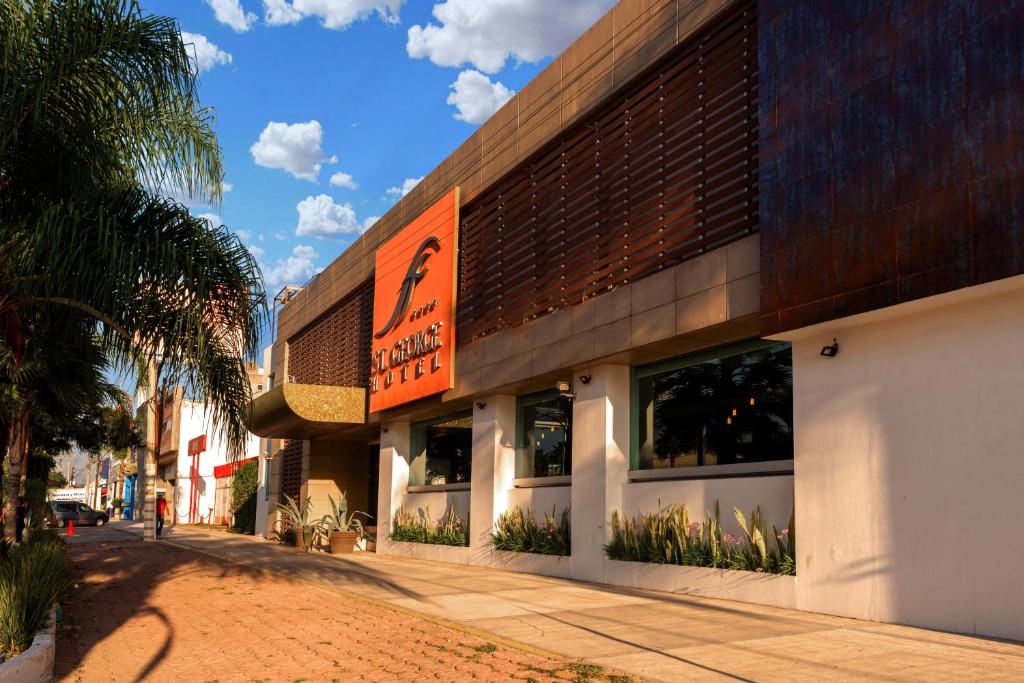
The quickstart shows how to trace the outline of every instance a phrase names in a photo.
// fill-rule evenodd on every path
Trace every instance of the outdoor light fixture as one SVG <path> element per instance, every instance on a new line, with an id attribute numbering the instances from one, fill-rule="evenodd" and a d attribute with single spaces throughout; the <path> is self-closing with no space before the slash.
<path id="1" fill-rule="evenodd" d="M 839 350 L 838 340 L 834 339 L 832 344 L 824 346 L 821 350 L 820 355 L 826 357 L 834 357 L 838 354 Z"/>
<path id="2" fill-rule="evenodd" d="M 388 431 L 388 426 L 386 425 L 381 425 L 381 430 L 383 433 L 387 433 Z"/>
<path id="3" fill-rule="evenodd" d="M 587 385 L 589 384 L 591 380 L 591 376 L 589 375 L 580 375 L 579 378 L 582 384 Z"/>
<path id="4" fill-rule="evenodd" d="M 556 382 L 555 387 L 561 397 L 565 398 L 574 399 L 575 395 L 572 391 L 572 383 L 565 381 Z"/>
<path id="5" fill-rule="evenodd" d="M 486 405 L 486 403 L 482 401 L 479 401 L 475 404 L 477 408 L 482 410 Z"/>

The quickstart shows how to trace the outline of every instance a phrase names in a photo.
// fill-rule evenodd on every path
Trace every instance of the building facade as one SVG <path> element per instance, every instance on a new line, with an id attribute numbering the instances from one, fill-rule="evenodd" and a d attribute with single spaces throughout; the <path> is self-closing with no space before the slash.
<path id="1" fill-rule="evenodd" d="M 281 310 L 273 356 L 273 388 L 254 402 L 254 432 L 271 439 L 260 524 L 269 537 L 277 526 L 273 503 L 285 495 L 312 501 L 315 516 L 344 490 L 352 507 L 376 515 L 377 551 L 751 602 L 1024 640 L 1024 594 L 1016 589 L 1014 568 L 1024 545 L 1012 522 L 1024 469 L 1024 390 L 1017 336 L 1024 328 L 1024 138 L 1018 129 L 1024 106 L 1024 6 L 973 0 L 946 3 L 623 0 L 558 57 Z M 770 527 L 798 529 L 795 577 L 612 560 L 605 553 L 611 518 L 656 512 L 683 503 L 697 520 L 716 507 L 760 510 Z M 499 516 L 518 507 L 537 516 L 571 510 L 571 555 L 558 557 L 494 551 L 490 535 Z M 455 515 L 468 523 L 468 547 L 425 545 L 391 539 L 395 518 L 403 512 L 441 523 Z M 721 521 L 732 535 L 743 531 L 726 513 Z"/>

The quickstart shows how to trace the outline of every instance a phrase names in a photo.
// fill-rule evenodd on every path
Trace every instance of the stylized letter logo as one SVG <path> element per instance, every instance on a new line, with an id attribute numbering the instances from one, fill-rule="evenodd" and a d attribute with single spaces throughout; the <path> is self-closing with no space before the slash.
<path id="1" fill-rule="evenodd" d="M 431 254 L 427 249 L 432 249 L 434 253 L 440 252 L 441 246 L 439 240 L 431 235 L 420 246 L 411 262 L 405 277 L 402 282 L 394 310 L 390 318 L 383 328 L 375 333 L 375 338 L 382 338 L 398 325 L 407 312 L 411 304 L 415 286 L 424 276 L 428 270 L 425 266 L 426 262 Z"/>

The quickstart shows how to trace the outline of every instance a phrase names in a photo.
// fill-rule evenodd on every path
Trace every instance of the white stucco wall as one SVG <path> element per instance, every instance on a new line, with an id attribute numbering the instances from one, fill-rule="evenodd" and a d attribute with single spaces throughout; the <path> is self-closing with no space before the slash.
<path id="1" fill-rule="evenodd" d="M 181 423 L 177 465 L 178 476 L 175 497 L 175 508 L 177 521 L 185 524 L 188 520 L 189 503 L 192 489 L 190 477 L 192 459 L 188 452 L 188 442 L 193 438 L 207 434 L 207 449 L 199 456 L 198 507 L 198 514 L 202 516 L 203 523 L 207 522 L 211 511 L 215 506 L 216 482 L 213 468 L 228 463 L 228 448 L 223 434 L 213 429 L 211 416 L 202 404 L 184 400 L 181 410 Z M 259 452 L 260 438 L 250 433 L 247 440 L 245 453 L 240 459 L 256 456 Z"/>
<path id="2" fill-rule="evenodd" d="M 748 520 L 755 507 L 760 506 L 763 518 L 771 528 L 773 524 L 781 530 L 788 525 L 793 507 L 793 476 L 779 475 L 710 479 L 631 482 L 625 486 L 623 497 L 623 512 L 629 516 L 653 512 L 674 504 L 687 506 L 692 521 L 701 522 L 709 511 L 713 513 L 716 499 L 720 506 L 720 519 L 726 531 L 737 535 L 741 533 L 732 508 L 738 507 Z"/>
<path id="3" fill-rule="evenodd" d="M 571 486 L 554 486 L 548 487 L 514 488 L 509 491 L 508 500 L 509 508 L 519 507 L 523 509 L 531 508 L 534 518 L 539 522 L 543 522 L 545 514 L 551 514 L 553 509 L 557 521 L 563 510 L 571 507 Z"/>
<path id="4" fill-rule="evenodd" d="M 795 490 L 798 536 L 798 607 L 807 610 L 970 633 L 1024 640 L 1024 592 L 1019 585 L 1024 545 L 1020 519 L 1024 465 L 1024 278 L 1014 278 L 832 323 L 794 334 Z M 818 354 L 835 336 L 841 352 L 831 360 Z"/>

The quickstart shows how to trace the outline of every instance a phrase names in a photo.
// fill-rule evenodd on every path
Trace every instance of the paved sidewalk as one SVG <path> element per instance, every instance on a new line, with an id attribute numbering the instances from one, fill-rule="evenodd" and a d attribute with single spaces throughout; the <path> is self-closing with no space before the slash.
<path id="1" fill-rule="evenodd" d="M 585 680 L 594 683 L 619 683 L 625 678 L 590 665 L 529 651 L 381 605 L 370 604 L 274 573 L 262 571 L 169 543 L 142 544 L 136 536 L 113 530 L 114 537 L 85 533 L 70 553 L 77 585 L 63 602 L 64 619 L 59 626 L 55 670 L 57 680 L 79 683 L 118 683 L 298 681 L 447 681 L 506 681 L 560 683 Z"/>
<path id="2" fill-rule="evenodd" d="M 740 603 L 609 587 L 503 571 L 360 553 L 344 557 L 296 551 L 262 539 L 179 527 L 167 540 L 219 557 L 444 619 L 572 658 L 585 660 L 653 680 L 819 681 L 824 680 L 1024 680 L 1024 645 Z"/>

